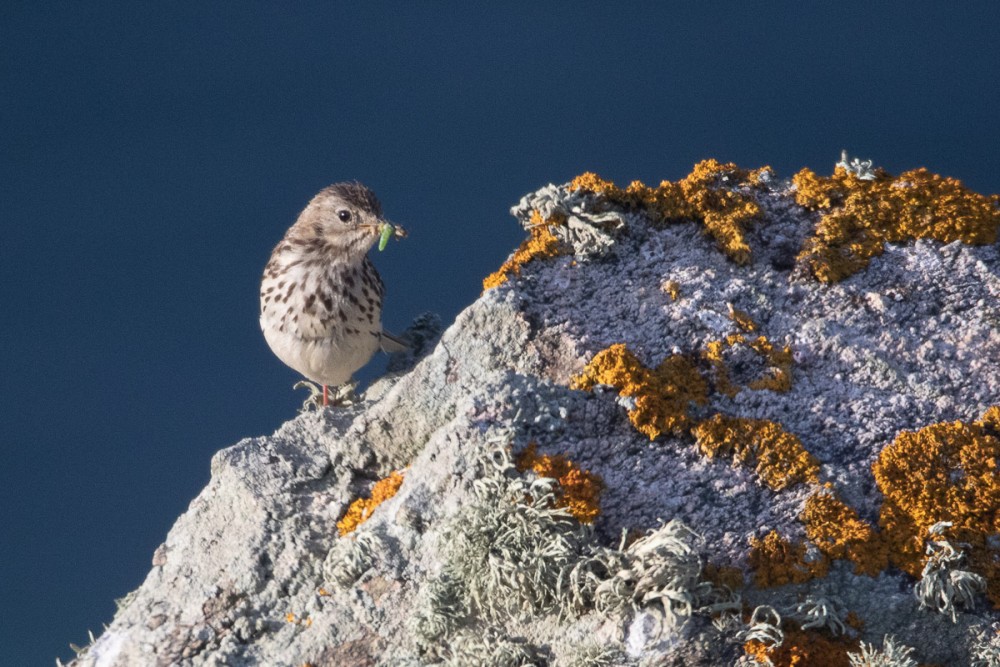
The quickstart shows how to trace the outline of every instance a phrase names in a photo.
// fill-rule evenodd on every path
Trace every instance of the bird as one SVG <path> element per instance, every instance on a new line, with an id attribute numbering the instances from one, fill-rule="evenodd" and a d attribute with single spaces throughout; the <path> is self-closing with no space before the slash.
<path id="1" fill-rule="evenodd" d="M 260 291 L 260 324 L 265 340 L 279 360 L 323 388 L 323 406 L 329 406 L 328 387 L 338 387 L 349 383 L 353 374 L 370 360 L 376 351 L 397 352 L 408 348 L 405 341 L 383 330 L 381 320 L 384 286 L 379 274 L 368 255 L 370 249 L 382 235 L 381 249 L 388 235 L 405 236 L 405 231 L 384 218 L 380 202 L 370 189 L 358 182 L 342 182 L 328 186 L 313 197 L 273 250 L 263 273 Z"/>

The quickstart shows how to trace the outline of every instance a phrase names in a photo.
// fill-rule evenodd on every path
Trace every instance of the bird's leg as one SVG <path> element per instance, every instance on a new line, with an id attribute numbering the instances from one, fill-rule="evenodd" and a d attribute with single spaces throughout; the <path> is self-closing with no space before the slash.
<path id="1" fill-rule="evenodd" d="M 312 410 L 318 410 L 333 407 L 352 405 L 357 399 L 355 392 L 358 382 L 351 382 L 331 388 L 326 385 L 320 385 L 306 380 L 302 380 L 294 385 L 292 389 L 307 388 L 310 393 L 303 403 L 298 413 L 303 413 Z"/>

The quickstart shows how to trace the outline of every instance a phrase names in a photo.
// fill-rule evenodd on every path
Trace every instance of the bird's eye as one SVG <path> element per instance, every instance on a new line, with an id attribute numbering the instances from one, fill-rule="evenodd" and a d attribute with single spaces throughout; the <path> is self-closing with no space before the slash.
<path id="1" fill-rule="evenodd" d="M 350 221 L 352 216 L 351 212 L 347 210 L 341 210 L 338 212 L 338 216 L 341 221 L 346 223 Z"/>

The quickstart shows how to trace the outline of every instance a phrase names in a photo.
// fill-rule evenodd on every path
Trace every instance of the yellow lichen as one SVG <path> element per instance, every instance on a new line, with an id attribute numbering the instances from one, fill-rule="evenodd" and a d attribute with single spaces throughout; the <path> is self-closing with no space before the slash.
<path id="1" fill-rule="evenodd" d="M 652 440 L 665 432 L 683 433 L 692 423 L 688 412 L 691 403 L 702 404 L 707 403 L 707 385 L 692 362 L 684 356 L 676 354 L 668 357 L 653 370 L 645 366 L 622 344 L 616 344 L 598 353 L 587 365 L 581 375 L 573 379 L 571 386 L 576 389 L 590 390 L 597 384 L 611 385 L 623 396 L 633 398 L 635 406 L 627 412 L 633 426 Z"/>
<path id="2" fill-rule="evenodd" d="M 784 627 L 784 639 L 779 646 L 770 646 L 755 640 L 750 640 L 744 644 L 744 652 L 759 663 L 776 667 L 849 667 L 851 663 L 848 653 L 859 650 L 859 640 L 842 637 L 831 637 L 826 633 L 814 630 L 805 630 L 795 627 Z"/>
<path id="3" fill-rule="evenodd" d="M 696 164 L 691 174 L 678 182 L 663 181 L 658 188 L 651 188 L 638 181 L 633 182 L 624 190 L 592 173 L 586 173 L 574 179 L 570 185 L 570 190 L 585 189 L 627 206 L 643 208 L 659 221 L 693 220 L 701 222 L 725 254 L 740 265 L 749 261 L 750 249 L 745 237 L 745 229 L 749 222 L 760 215 L 761 209 L 752 199 L 729 188 L 741 185 L 759 185 L 767 167 L 751 171 L 741 169 L 732 163 L 723 164 L 711 159 Z"/>
<path id="4" fill-rule="evenodd" d="M 794 484 L 818 481 L 819 463 L 804 447 L 796 436 L 783 430 L 780 424 L 768 420 L 748 419 L 717 414 L 699 423 L 692 431 L 700 452 L 710 458 L 724 456 L 733 458 L 735 462 L 744 465 L 753 465 L 757 474 L 764 483 L 773 490 L 780 491 Z"/>
<path id="5" fill-rule="evenodd" d="M 661 290 L 670 297 L 672 301 L 677 301 L 680 297 L 681 293 L 680 288 L 680 283 L 673 280 L 665 280 L 661 285 Z"/>
<path id="6" fill-rule="evenodd" d="M 889 547 L 889 557 L 894 564 L 914 576 L 919 576 L 924 564 L 924 548 L 930 526 L 942 521 L 952 522 L 952 526 L 944 531 L 943 536 L 954 544 L 962 543 L 968 556 L 968 567 L 987 579 L 987 595 L 995 606 L 1000 608 L 1000 550 L 986 538 L 1000 533 L 1000 433 L 992 427 L 996 413 L 994 405 L 978 422 L 936 423 L 917 430 L 900 433 L 892 444 L 884 448 L 872 467 L 876 482 L 885 499 L 881 509 L 879 523 Z"/>
<path id="7" fill-rule="evenodd" d="M 516 458 L 516 466 L 519 471 L 533 470 L 539 477 L 554 478 L 558 482 L 556 507 L 565 507 L 579 522 L 589 524 L 600 514 L 599 499 L 604 486 L 600 476 L 580 468 L 562 455 L 538 455 L 536 443 L 530 443 Z"/>
<path id="8" fill-rule="evenodd" d="M 823 212 L 813 236 L 807 240 L 799 258 L 819 281 L 830 283 L 838 281 L 866 267 L 871 258 L 882 253 L 885 242 L 898 243 L 916 239 L 934 239 L 945 243 L 960 241 L 968 244 L 983 245 L 995 243 L 1000 229 L 1000 197 L 979 195 L 967 189 L 958 180 L 935 175 L 922 168 L 906 172 L 894 178 L 882 171 L 876 171 L 874 180 L 863 180 L 839 165 L 830 178 L 819 176 L 805 168 L 793 177 L 796 201 L 802 206 Z"/>
<path id="9" fill-rule="evenodd" d="M 803 583 L 812 579 L 827 576 L 829 561 L 823 557 L 807 561 L 807 546 L 801 543 L 792 543 L 773 529 L 762 539 L 751 536 L 749 541 L 751 548 L 748 557 L 748 562 L 753 575 L 755 585 L 760 588 L 776 587 L 792 583 Z"/>
<path id="10" fill-rule="evenodd" d="M 793 359 L 790 346 L 776 348 L 764 335 L 748 341 L 742 334 L 731 334 L 724 339 L 706 343 L 702 356 L 713 366 L 715 386 L 717 390 L 731 397 L 735 396 L 743 388 L 732 381 L 724 356 L 727 350 L 739 346 L 746 346 L 761 356 L 769 366 L 764 375 L 748 382 L 745 387 L 752 390 L 770 390 L 780 392 L 788 391 L 791 386 L 791 368 Z"/>
<path id="11" fill-rule="evenodd" d="M 870 524 L 860 519 L 856 511 L 845 504 L 831 493 L 825 491 L 814 494 L 808 498 L 800 518 L 804 524 L 807 537 L 830 559 L 846 559 L 855 563 L 855 573 L 875 576 L 888 566 L 886 544 Z"/>
<path id="12" fill-rule="evenodd" d="M 566 254 L 570 250 L 550 230 L 550 226 L 560 222 L 553 219 L 543 221 L 538 211 L 533 211 L 531 219 L 532 225 L 529 232 L 529 237 L 524 241 L 520 245 L 510 258 L 495 272 L 483 279 L 483 289 L 487 290 L 505 283 L 511 275 L 518 276 L 522 266 L 533 259 L 541 257 L 553 257 Z"/>
<path id="13" fill-rule="evenodd" d="M 373 512 L 380 504 L 396 495 L 403 482 L 403 474 L 399 472 L 392 472 L 389 476 L 379 481 L 374 485 L 368 498 L 359 498 L 352 502 L 343 518 L 337 524 L 339 533 L 342 537 L 352 532 L 360 525 L 370 518 Z"/>
<path id="14" fill-rule="evenodd" d="M 758 327 L 756 323 L 749 314 L 741 310 L 737 309 L 731 304 L 727 304 L 729 318 L 742 330 L 746 332 L 754 332 Z"/>

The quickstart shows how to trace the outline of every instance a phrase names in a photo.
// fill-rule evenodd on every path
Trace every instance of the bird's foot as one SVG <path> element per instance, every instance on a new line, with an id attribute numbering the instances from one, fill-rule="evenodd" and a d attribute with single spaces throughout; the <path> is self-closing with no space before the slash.
<path id="1" fill-rule="evenodd" d="M 358 382 L 351 382 L 335 387 L 329 387 L 317 384 L 307 380 L 301 380 L 294 385 L 292 389 L 306 388 L 310 393 L 299 410 L 299 414 L 315 410 L 324 409 L 328 407 L 348 406 L 356 402 L 357 398 L 355 391 Z"/>
<path id="2" fill-rule="evenodd" d="M 329 406 L 348 406 L 357 402 L 357 396 L 355 390 L 358 385 L 358 381 L 352 381 L 342 385 L 329 388 Z"/>
<path id="3" fill-rule="evenodd" d="M 293 390 L 297 390 L 301 388 L 305 388 L 310 392 L 308 397 L 306 398 L 298 412 L 300 414 L 308 412 L 312 410 L 319 410 L 323 408 L 323 396 L 324 394 L 323 387 L 307 380 L 302 380 L 293 385 Z"/>

